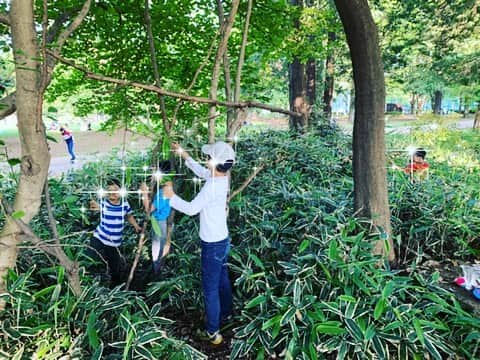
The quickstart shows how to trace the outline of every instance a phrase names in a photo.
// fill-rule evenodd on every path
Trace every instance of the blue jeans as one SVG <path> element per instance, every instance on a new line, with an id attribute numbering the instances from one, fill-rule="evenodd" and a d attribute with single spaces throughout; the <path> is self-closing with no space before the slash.
<path id="1" fill-rule="evenodd" d="M 218 242 L 210 243 L 202 241 L 201 246 L 202 288 L 203 288 L 206 318 L 206 329 L 209 333 L 213 333 L 219 330 L 221 321 L 230 315 L 232 311 L 232 291 L 228 273 L 227 260 L 230 247 L 230 237 Z"/>
<path id="2" fill-rule="evenodd" d="M 67 140 L 66 139 L 67 149 L 71 157 L 71 160 L 75 160 L 76 159 L 73 148 L 74 148 L 74 145 L 73 138 L 71 138 Z"/>

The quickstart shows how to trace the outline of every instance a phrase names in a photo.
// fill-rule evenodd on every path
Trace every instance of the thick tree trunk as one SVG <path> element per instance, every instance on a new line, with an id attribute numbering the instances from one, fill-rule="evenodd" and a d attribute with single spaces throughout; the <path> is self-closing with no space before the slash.
<path id="1" fill-rule="evenodd" d="M 316 100 L 316 79 L 317 75 L 316 66 L 316 61 L 313 59 L 309 59 L 306 66 L 306 79 L 307 85 L 306 91 L 307 101 L 310 107 L 314 107 Z"/>
<path id="2" fill-rule="evenodd" d="M 323 105 L 324 115 L 327 121 L 330 122 L 332 115 L 332 108 L 334 88 L 334 74 L 335 68 L 334 55 L 332 49 L 327 56 L 325 64 L 325 79 L 323 99 Z M 336 40 L 336 34 L 329 31 L 328 38 L 329 44 Z"/>
<path id="3" fill-rule="evenodd" d="M 335 4 L 343 24 L 350 51 L 352 61 L 355 87 L 355 117 L 353 133 L 353 153 L 354 197 L 355 209 L 359 215 L 370 219 L 385 232 L 388 238 L 389 248 L 387 253 L 384 241 L 379 240 L 374 249 L 375 254 L 388 255 L 388 260 L 395 261 L 395 256 L 391 234 L 391 227 L 387 188 L 384 129 L 385 87 L 383 66 L 378 42 L 377 29 L 372 17 L 367 0 L 335 0 Z"/>
<path id="4" fill-rule="evenodd" d="M 441 115 L 442 111 L 442 93 L 440 90 L 436 90 L 433 97 L 432 105 L 433 113 L 437 115 Z"/>
<path id="5" fill-rule="evenodd" d="M 49 166 L 50 156 L 45 136 L 45 130 L 40 114 L 37 114 L 38 88 L 39 81 L 38 74 L 38 51 L 36 43 L 36 35 L 34 24 L 33 4 L 32 0 L 12 0 L 11 5 L 10 16 L 13 50 L 15 62 L 16 80 L 16 101 L 18 124 L 21 147 L 21 173 L 14 204 L 14 210 L 26 212 L 22 219 L 26 224 L 37 214 L 41 203 L 41 196 L 46 179 Z M 18 226 L 12 222 L 7 222 L 0 235 L 0 293 L 5 291 L 5 277 L 7 269 L 15 266 L 17 255 L 18 233 Z M 0 304 L 1 309 L 4 304 Z"/>
<path id="6" fill-rule="evenodd" d="M 306 82 L 305 65 L 300 63 L 300 59 L 295 58 L 289 66 L 289 97 L 290 109 L 291 111 L 301 113 L 301 116 L 290 116 L 289 123 L 291 131 L 295 131 L 304 132 L 308 125 L 308 116 L 309 108 L 306 96 Z"/>

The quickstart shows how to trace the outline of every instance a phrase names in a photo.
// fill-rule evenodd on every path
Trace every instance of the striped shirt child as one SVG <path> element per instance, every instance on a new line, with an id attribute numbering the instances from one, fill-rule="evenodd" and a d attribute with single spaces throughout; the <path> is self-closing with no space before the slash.
<path id="1" fill-rule="evenodd" d="M 132 212 L 132 210 L 128 202 L 124 200 L 124 201 L 117 205 L 113 204 L 107 199 L 102 199 L 100 203 L 101 219 L 94 233 L 94 237 L 101 241 L 105 245 L 115 247 L 119 247 L 122 242 L 122 237 L 125 221 L 125 217 Z"/>

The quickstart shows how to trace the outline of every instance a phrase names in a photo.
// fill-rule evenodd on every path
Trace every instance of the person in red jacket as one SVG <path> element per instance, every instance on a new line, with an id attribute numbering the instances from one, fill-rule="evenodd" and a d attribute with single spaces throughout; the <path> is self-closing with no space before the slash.
<path id="1" fill-rule="evenodd" d="M 428 177 L 428 173 L 429 165 L 425 160 L 426 155 L 426 151 L 421 148 L 417 148 L 411 157 L 410 162 L 402 170 L 407 174 L 409 174 L 411 179 L 417 178 L 419 180 L 423 180 Z"/>
<path id="2" fill-rule="evenodd" d="M 60 127 L 59 131 L 60 130 L 62 137 L 66 143 L 67 147 L 67 149 L 71 157 L 71 162 L 74 163 L 76 158 L 74 151 L 74 141 L 73 137 L 72 132 L 63 127 Z"/>

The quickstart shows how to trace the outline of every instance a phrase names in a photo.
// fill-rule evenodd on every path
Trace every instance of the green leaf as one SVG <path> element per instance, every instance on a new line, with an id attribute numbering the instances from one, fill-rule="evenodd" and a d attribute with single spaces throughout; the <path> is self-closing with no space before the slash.
<path id="1" fill-rule="evenodd" d="M 306 239 L 305 238 L 299 246 L 298 251 L 299 255 L 300 254 L 307 249 L 307 248 L 310 244 L 310 240 Z"/>
<path id="2" fill-rule="evenodd" d="M 69 195 L 67 196 L 63 199 L 63 201 L 64 203 L 69 204 L 74 203 L 78 201 L 79 197 L 74 195 Z"/>
<path id="3" fill-rule="evenodd" d="M 342 323 L 338 321 L 327 321 L 316 325 L 315 328 L 316 332 L 319 333 L 331 335 L 339 335 L 345 333 L 346 330 L 342 327 Z"/>
<path id="4" fill-rule="evenodd" d="M 53 142 L 58 143 L 58 141 L 54 136 L 50 135 L 47 134 L 46 136 L 47 140 L 49 140 Z"/>
<path id="5" fill-rule="evenodd" d="M 17 220 L 20 219 L 25 216 L 25 212 L 21 210 L 17 211 L 16 210 L 13 214 L 12 212 L 12 218 Z"/>
<path id="6" fill-rule="evenodd" d="M 262 295 L 258 295 L 258 296 L 248 302 L 245 306 L 246 309 L 249 309 L 257 306 L 260 304 L 264 303 L 266 300 L 266 296 Z"/>
<path id="7" fill-rule="evenodd" d="M 11 158 L 7 160 L 8 164 L 13 167 L 14 166 L 19 165 L 17 164 L 21 164 L 21 160 L 17 158 Z"/>
<path id="8" fill-rule="evenodd" d="M 387 358 L 385 350 L 385 345 L 380 339 L 378 336 L 374 336 L 372 339 L 372 344 L 375 351 L 377 355 L 378 359 L 385 359 Z"/>
<path id="9" fill-rule="evenodd" d="M 89 345 L 91 349 L 97 349 L 100 345 L 100 340 L 96 329 L 97 325 L 97 316 L 94 310 L 89 315 L 87 325 L 87 333 L 88 337 Z"/>
<path id="10" fill-rule="evenodd" d="M 262 331 L 264 331 L 271 327 L 272 326 L 279 323 L 281 318 L 282 318 L 282 315 L 277 315 L 266 321 L 262 326 Z"/>
<path id="11" fill-rule="evenodd" d="M 102 357 L 104 347 L 102 342 L 96 349 L 95 351 L 92 355 L 91 360 L 100 360 Z"/>
<path id="12" fill-rule="evenodd" d="M 152 228 L 157 236 L 162 237 L 163 235 L 163 233 L 159 224 L 157 220 L 152 216 L 150 217 Z"/>
<path id="13" fill-rule="evenodd" d="M 0 146 L 5 146 L 5 142 L 4 141 L 0 139 Z"/>
<path id="14" fill-rule="evenodd" d="M 416 319 L 413 319 L 413 324 L 418 338 L 422 345 L 425 345 L 425 340 L 422 327 L 418 319 L 414 318 Z"/>
<path id="15" fill-rule="evenodd" d="M 374 319 L 377 320 L 380 318 L 384 311 L 386 304 L 386 302 L 384 298 L 380 298 L 377 302 L 377 303 L 374 310 Z"/>

